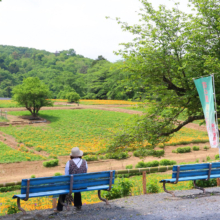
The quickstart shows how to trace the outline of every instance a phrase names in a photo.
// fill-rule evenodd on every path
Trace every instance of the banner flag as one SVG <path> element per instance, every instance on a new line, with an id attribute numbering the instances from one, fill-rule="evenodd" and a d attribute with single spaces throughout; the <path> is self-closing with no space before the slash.
<path id="1" fill-rule="evenodd" d="M 199 78 L 200 79 L 195 79 L 194 82 L 198 91 L 203 110 L 205 118 L 207 130 L 211 147 L 213 148 L 217 148 L 219 145 L 219 139 L 218 124 L 216 123 L 215 116 L 215 112 L 217 115 L 217 113 L 214 106 L 215 105 L 214 100 L 214 96 L 215 94 L 213 88 L 213 75 L 211 75 L 211 76 Z"/>

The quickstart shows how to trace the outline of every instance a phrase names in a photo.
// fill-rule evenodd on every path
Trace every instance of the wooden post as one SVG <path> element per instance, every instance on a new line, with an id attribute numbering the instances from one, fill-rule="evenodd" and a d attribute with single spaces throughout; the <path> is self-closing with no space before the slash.
<path id="1" fill-rule="evenodd" d="M 53 208 L 54 209 L 56 209 L 57 205 L 57 198 L 53 198 L 52 202 Z"/>
<path id="2" fill-rule="evenodd" d="M 217 180 L 217 186 L 220 186 L 220 178 L 215 179 Z"/>
<path id="3" fill-rule="evenodd" d="M 146 171 L 144 171 L 142 172 L 143 180 L 143 194 L 144 194 L 148 193 L 146 191 Z"/>

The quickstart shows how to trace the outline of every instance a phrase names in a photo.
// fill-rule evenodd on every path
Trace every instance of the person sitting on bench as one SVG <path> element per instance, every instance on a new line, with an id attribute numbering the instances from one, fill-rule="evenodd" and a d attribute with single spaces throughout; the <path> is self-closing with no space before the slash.
<path id="1" fill-rule="evenodd" d="M 84 152 L 78 149 L 80 148 L 76 147 L 73 147 L 70 154 L 70 160 L 66 163 L 65 170 L 65 175 L 87 173 L 88 166 L 86 160 L 82 159 L 83 153 Z M 81 210 L 82 202 L 81 198 L 81 194 L 79 191 L 78 193 L 74 193 L 74 198 L 73 203 L 74 201 L 74 207 L 76 207 L 76 210 Z M 59 198 L 56 211 L 58 212 L 63 210 L 63 206 L 60 201 L 60 199 Z M 61 195 L 62 197 L 62 201 L 65 201 L 67 195 Z"/>

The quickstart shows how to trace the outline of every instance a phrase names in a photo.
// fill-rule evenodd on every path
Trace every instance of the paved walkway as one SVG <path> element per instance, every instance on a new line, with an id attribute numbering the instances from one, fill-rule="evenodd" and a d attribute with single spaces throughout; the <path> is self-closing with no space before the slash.
<path id="1" fill-rule="evenodd" d="M 173 197 L 166 193 L 144 195 L 124 198 L 110 201 L 111 206 L 106 206 L 103 202 L 101 203 L 89 205 L 83 205 L 82 210 L 76 212 L 72 206 L 70 212 L 64 211 L 57 216 L 49 216 L 54 211 L 50 210 L 28 212 L 27 216 L 22 216 L 21 213 L 15 215 L 0 217 L 0 219 L 9 220 L 44 220 L 49 219 L 62 220 L 60 219 L 67 220 L 71 219 L 74 220 L 125 220 L 129 219 L 134 220 L 139 220 L 143 219 L 152 220 L 163 220 L 167 219 L 188 220 L 220 220 L 220 187 L 216 187 L 214 188 L 208 188 L 206 194 L 201 194 L 199 190 L 176 191 L 177 197 L 173 199 Z"/>

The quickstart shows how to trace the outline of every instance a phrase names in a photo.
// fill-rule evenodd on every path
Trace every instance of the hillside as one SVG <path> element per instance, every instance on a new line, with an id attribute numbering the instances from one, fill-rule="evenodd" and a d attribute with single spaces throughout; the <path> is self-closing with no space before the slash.
<path id="1" fill-rule="evenodd" d="M 120 65 L 120 62 L 116 63 L 112 63 L 106 60 L 104 57 L 100 56 L 95 60 L 90 59 L 75 53 L 77 52 L 73 49 L 66 50 L 53 53 L 43 50 L 38 50 L 33 48 L 19 47 L 0 45 L 0 97 L 12 97 L 12 90 L 14 86 L 20 84 L 25 77 L 38 77 L 47 84 L 52 92 L 52 98 L 60 98 L 60 91 L 66 90 L 72 88 L 78 93 L 80 94 L 81 98 L 98 99 L 124 99 L 135 98 L 136 93 L 131 85 L 126 82 L 122 83 L 122 80 L 129 78 L 131 74 L 115 68 L 116 66 Z M 129 86 L 129 90 L 124 89 Z"/>

